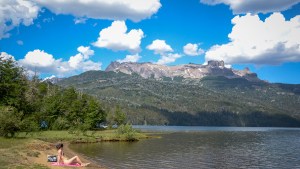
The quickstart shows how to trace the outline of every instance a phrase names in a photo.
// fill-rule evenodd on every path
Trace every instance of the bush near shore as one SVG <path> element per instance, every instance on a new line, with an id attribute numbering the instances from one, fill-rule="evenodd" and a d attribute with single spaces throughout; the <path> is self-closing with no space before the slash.
<path id="1" fill-rule="evenodd" d="M 14 137 L 19 138 L 28 138 L 37 139 L 50 142 L 67 141 L 71 143 L 91 143 L 105 141 L 137 141 L 141 139 L 145 139 L 149 137 L 146 133 L 142 133 L 135 130 L 129 125 L 121 125 L 118 129 L 108 130 L 104 130 L 96 131 L 96 130 L 81 132 L 83 131 L 75 131 L 71 132 L 66 130 L 60 131 L 47 131 L 33 132 L 28 134 L 24 132 L 19 133 Z M 122 128 L 126 128 L 125 130 Z"/>

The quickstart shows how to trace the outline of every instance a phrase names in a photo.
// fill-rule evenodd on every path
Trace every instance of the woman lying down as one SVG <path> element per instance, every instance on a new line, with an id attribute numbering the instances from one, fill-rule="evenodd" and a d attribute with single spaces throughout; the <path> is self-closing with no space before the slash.
<path id="1" fill-rule="evenodd" d="M 57 162 L 58 165 L 66 165 L 79 164 L 81 166 L 86 166 L 90 164 L 91 163 L 82 163 L 82 162 L 79 158 L 78 156 L 75 156 L 69 159 L 66 159 L 64 156 L 63 148 L 63 144 L 61 143 L 59 144 L 57 144 L 56 147 L 58 151 Z"/>

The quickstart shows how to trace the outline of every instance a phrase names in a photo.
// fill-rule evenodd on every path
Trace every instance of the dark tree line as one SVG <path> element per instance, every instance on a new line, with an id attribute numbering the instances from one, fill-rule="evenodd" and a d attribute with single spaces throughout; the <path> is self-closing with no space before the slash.
<path id="1" fill-rule="evenodd" d="M 27 132 L 42 130 L 68 130 L 77 129 L 85 131 L 93 129 L 100 123 L 106 120 L 107 114 L 103 107 L 98 100 L 86 94 L 77 91 L 73 88 L 69 88 L 65 89 L 47 82 L 42 82 L 36 75 L 29 79 L 25 74 L 25 72 L 13 59 L 5 59 L 0 57 L 0 136 L 13 137 L 15 133 L 20 131 Z"/>

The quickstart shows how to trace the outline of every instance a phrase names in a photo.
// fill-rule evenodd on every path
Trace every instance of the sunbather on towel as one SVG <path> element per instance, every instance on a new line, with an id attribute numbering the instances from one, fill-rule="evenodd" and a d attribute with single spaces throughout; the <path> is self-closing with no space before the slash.
<path id="1" fill-rule="evenodd" d="M 56 147 L 58 151 L 57 162 L 59 164 L 68 164 L 66 165 L 74 164 L 78 163 L 79 164 L 82 166 L 86 166 L 90 163 L 82 163 L 82 162 L 78 156 L 75 156 L 69 159 L 65 159 L 63 149 L 63 144 L 61 143 L 59 144 L 57 144 Z"/>

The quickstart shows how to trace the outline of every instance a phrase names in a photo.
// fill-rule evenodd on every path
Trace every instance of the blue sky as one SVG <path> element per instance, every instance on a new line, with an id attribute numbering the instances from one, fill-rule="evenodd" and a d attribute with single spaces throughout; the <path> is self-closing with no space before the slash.
<path id="1" fill-rule="evenodd" d="M 192 63 L 202 64 L 210 60 L 224 60 L 227 65 L 235 69 L 242 69 L 247 66 L 253 72 L 257 73 L 260 78 L 271 82 L 290 83 L 300 84 L 300 0 L 275 0 L 271 2 L 267 0 L 239 1 L 231 0 L 142 0 L 138 1 L 122 0 L 94 0 L 86 2 L 75 0 L 60 0 L 54 1 L 32 0 L 9 0 L 0 2 L 0 48 L 1 56 L 11 56 L 27 69 L 29 74 L 38 71 L 43 78 L 53 75 L 60 77 L 66 77 L 90 70 L 104 70 L 113 61 L 153 62 L 159 64 L 174 65 Z"/>

